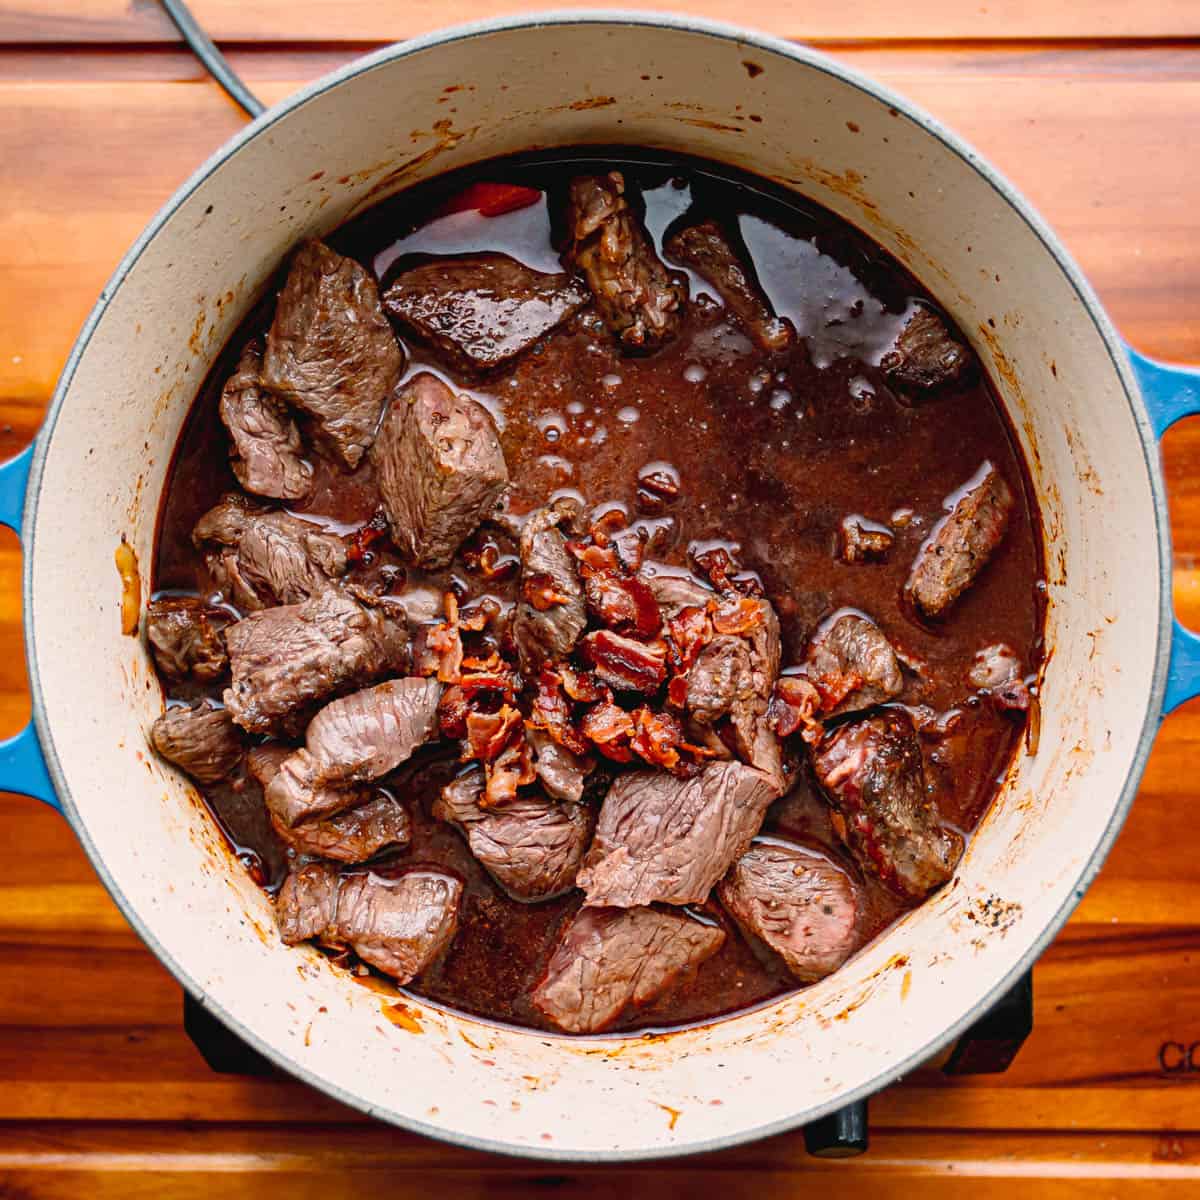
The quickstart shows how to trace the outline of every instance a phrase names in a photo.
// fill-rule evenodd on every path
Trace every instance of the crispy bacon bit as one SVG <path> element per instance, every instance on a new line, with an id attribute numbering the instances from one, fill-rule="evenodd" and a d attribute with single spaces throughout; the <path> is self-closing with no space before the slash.
<path id="1" fill-rule="evenodd" d="M 669 707 L 682 711 L 686 708 L 686 704 L 689 687 L 689 678 L 687 674 L 676 674 L 669 680 L 667 692 L 667 703 Z"/>
<path id="2" fill-rule="evenodd" d="M 621 564 L 614 547 L 607 545 L 599 545 L 575 540 L 567 542 L 567 548 L 577 561 L 582 574 L 586 575 L 589 571 L 608 570 L 618 570 Z"/>
<path id="3" fill-rule="evenodd" d="M 635 730 L 635 723 L 630 714 L 608 699 L 596 705 L 584 715 L 581 725 L 581 731 L 603 755 L 614 761 L 625 763 L 631 761 L 633 754 L 630 742 Z"/>
<path id="4" fill-rule="evenodd" d="M 711 602 L 713 627 L 719 634 L 733 634 L 746 635 L 763 626 L 765 622 L 764 605 L 757 600 L 745 597 L 727 597 L 717 602 Z"/>
<path id="5" fill-rule="evenodd" d="M 801 676 L 783 676 L 777 682 L 768 710 L 768 722 L 780 738 L 788 737 L 801 729 L 804 740 L 815 744 L 824 730 L 815 715 L 821 704 L 821 698 L 816 687 L 807 679 Z"/>
<path id="6" fill-rule="evenodd" d="M 534 782 L 536 777 L 529 745 L 522 731 L 517 737 L 513 738 L 496 759 L 485 767 L 486 781 L 485 794 L 480 803 L 482 808 L 490 808 L 509 803 L 516 798 L 518 788 Z"/>
<path id="7" fill-rule="evenodd" d="M 557 742 L 576 754 L 586 754 L 588 749 L 587 742 L 573 726 L 571 708 L 563 693 L 560 677 L 553 670 L 543 669 L 537 681 L 537 689 L 527 724 L 534 728 L 544 730 Z"/>
<path id="8" fill-rule="evenodd" d="M 673 500 L 678 496 L 680 489 L 679 479 L 662 467 L 651 467 L 642 469 L 638 476 L 638 486 L 660 498 L 668 501 Z"/>
<path id="9" fill-rule="evenodd" d="M 489 582 L 499 582 L 514 576 L 521 562 L 516 554 L 504 554 L 496 543 L 489 543 L 482 548 L 478 560 L 478 569 L 483 578 Z"/>
<path id="10" fill-rule="evenodd" d="M 584 659 L 595 668 L 600 680 L 619 690 L 653 693 L 666 682 L 666 643 L 661 640 L 646 644 L 605 630 L 588 633 L 580 642 L 580 650 Z"/>
<path id="11" fill-rule="evenodd" d="M 631 749 L 650 764 L 674 772 L 681 764 L 679 748 L 683 741 L 683 732 L 678 720 L 668 713 L 656 712 L 646 707 L 640 707 L 633 715 L 636 731 L 631 740 Z"/>
<path id="12" fill-rule="evenodd" d="M 645 583 L 637 576 L 624 576 L 610 570 L 588 572 L 584 581 L 588 607 L 594 616 L 609 628 L 643 637 L 654 637 L 661 629 L 661 614 L 653 594 Z"/>
<path id="13" fill-rule="evenodd" d="M 552 607 L 568 603 L 571 597 L 555 590 L 553 577 L 545 573 L 529 573 L 522 582 L 524 599 L 540 612 L 546 611 Z"/>
<path id="14" fill-rule="evenodd" d="M 486 763 L 496 758 L 512 738 L 514 730 L 522 729 L 521 713 L 514 707 L 506 704 L 494 713 L 469 712 L 465 719 L 467 747 L 463 756 L 464 760 L 477 759 Z"/>
<path id="15" fill-rule="evenodd" d="M 609 545 L 612 535 L 626 526 L 627 522 L 626 514 L 620 508 L 611 508 L 598 515 L 589 528 L 588 533 L 592 540 L 597 546 L 605 547 Z"/>
<path id="16" fill-rule="evenodd" d="M 446 620 L 429 630 L 426 640 L 427 649 L 437 658 L 438 665 L 436 673 L 439 681 L 445 683 L 456 683 L 460 681 L 463 655 L 462 643 L 457 624 Z"/>
<path id="17" fill-rule="evenodd" d="M 469 608 L 462 611 L 459 618 L 459 629 L 463 631 L 480 632 L 501 613 L 501 606 L 496 600 L 490 597 L 484 597 Z"/>
<path id="18" fill-rule="evenodd" d="M 584 703 L 592 703 L 607 698 L 609 694 L 607 688 L 597 680 L 595 676 L 586 672 L 577 672 L 565 664 L 560 664 L 557 668 L 558 675 L 562 682 L 563 689 L 572 700 Z"/>
<path id="19" fill-rule="evenodd" d="M 370 548 L 387 535 L 387 520 L 383 511 L 379 509 L 371 519 L 351 536 L 346 551 L 346 557 L 350 562 L 369 565 L 374 556 Z"/>
<path id="20" fill-rule="evenodd" d="M 460 740 L 467 736 L 467 717 L 470 710 L 467 694 L 461 687 L 453 685 L 444 690 L 438 705 L 438 716 L 441 735 L 447 739 Z"/>
<path id="21" fill-rule="evenodd" d="M 706 607 L 689 606 L 680 610 L 668 623 L 668 635 L 674 649 L 673 664 L 678 671 L 686 671 L 692 666 L 703 647 L 711 641 L 714 635 L 712 622 Z"/>
<path id="22" fill-rule="evenodd" d="M 709 578 L 715 589 L 722 592 L 733 590 L 734 585 L 729 577 L 737 571 L 737 565 L 728 551 L 721 546 L 694 556 L 695 566 Z"/>

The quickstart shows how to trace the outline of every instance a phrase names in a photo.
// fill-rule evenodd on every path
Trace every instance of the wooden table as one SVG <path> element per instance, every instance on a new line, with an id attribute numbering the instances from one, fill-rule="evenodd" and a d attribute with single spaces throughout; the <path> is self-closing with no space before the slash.
<path id="1" fill-rule="evenodd" d="M 180 989 L 125 925 L 60 817 L 29 799 L 0 796 L 0 830 L 7 853 L 0 888 L 0 1194 L 24 1197 L 250 1196 L 267 1187 L 301 1199 L 387 1191 L 388 1196 L 524 1196 L 542 1188 L 589 1196 L 625 1195 L 652 1171 L 676 1196 L 719 1185 L 724 1196 L 912 1196 L 1037 1194 L 1058 1197 L 1194 1195 L 1200 1186 L 1200 1045 L 1191 1070 L 1179 1049 L 1200 1039 L 1200 859 L 1193 849 L 1200 761 L 1200 705 L 1166 720 L 1131 819 L 1099 880 L 1035 971 L 1036 1029 L 1006 1076 L 948 1080 L 924 1069 L 872 1101 L 872 1152 L 854 1162 L 811 1161 L 798 1134 L 697 1160 L 631 1171 L 543 1167 L 458 1151 L 369 1122 L 294 1082 L 214 1076 L 180 1029 Z M 736 9 L 743 23 L 815 43 L 912 98 L 972 141 L 1021 187 L 1066 240 L 1127 338 L 1154 356 L 1200 361 L 1200 6 L 1193 0 L 864 0 L 755 0 Z M 243 123 L 239 113 L 201 72 L 151 0 L 0 0 L 0 455 L 7 457 L 33 437 L 75 333 L 119 256 L 180 180 Z M 525 7 L 519 0 L 443 0 L 438 6 L 351 0 L 195 0 L 195 11 L 254 89 L 270 101 L 373 46 L 443 24 Z M 1172 432 L 1165 449 L 1176 538 L 1176 597 L 1183 618 L 1200 626 L 1200 422 Z M 19 627 L 19 551 L 5 530 L 0 557 L 0 735 L 15 731 L 29 714 Z M 723 17 L 733 12 L 711 0 L 676 0 L 663 6 Z"/>

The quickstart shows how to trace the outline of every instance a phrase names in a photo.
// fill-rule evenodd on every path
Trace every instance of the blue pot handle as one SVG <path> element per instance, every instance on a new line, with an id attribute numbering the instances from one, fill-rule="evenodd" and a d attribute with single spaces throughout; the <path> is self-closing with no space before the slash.
<path id="1" fill-rule="evenodd" d="M 1181 418 L 1200 412 L 1200 369 L 1161 363 L 1150 359 L 1130 348 L 1129 354 L 1156 437 L 1160 440 L 1168 428 Z M 1167 684 L 1163 706 L 1163 715 L 1169 713 L 1184 702 L 1200 694 L 1200 637 L 1174 620 Z"/>
<path id="2" fill-rule="evenodd" d="M 0 742 L 0 790 L 18 793 L 38 799 L 62 811 L 47 769 L 34 724 L 31 720 L 23 730 L 14 736 Z M 32 445 L 19 455 L 0 466 L 0 522 L 19 535 L 34 447 Z"/>

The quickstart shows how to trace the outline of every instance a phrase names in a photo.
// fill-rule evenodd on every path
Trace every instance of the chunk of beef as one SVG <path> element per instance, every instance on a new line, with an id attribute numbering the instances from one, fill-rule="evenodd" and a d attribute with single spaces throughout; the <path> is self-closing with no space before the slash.
<path id="1" fill-rule="evenodd" d="M 577 802 L 581 800 L 586 779 L 595 764 L 588 757 L 575 753 L 558 742 L 547 733 L 539 729 L 527 728 L 526 735 L 535 756 L 534 768 L 543 787 L 550 796 L 560 801 Z"/>
<path id="2" fill-rule="evenodd" d="M 625 197 L 624 177 L 617 171 L 604 176 L 577 177 L 570 182 L 567 206 L 569 240 L 565 253 L 566 263 L 584 274 L 602 320 L 626 348 L 651 350 L 676 336 L 687 297 L 687 283 L 669 272 L 657 255 L 643 227 Z"/>
<path id="3" fill-rule="evenodd" d="M 282 940 L 289 945 L 314 938 L 329 946 L 349 945 L 359 957 L 405 985 L 421 973 L 440 955 L 455 935 L 463 885 L 457 878 L 433 870 L 415 869 L 390 879 L 371 873 L 340 875 L 326 863 L 310 863 L 293 870 L 285 882 L 276 902 L 276 917 Z"/>
<path id="4" fill-rule="evenodd" d="M 584 589 L 563 535 L 558 526 L 570 515 L 561 505 L 537 509 L 528 516 L 521 530 L 519 549 L 521 564 L 521 596 L 512 622 L 512 631 L 523 672 L 532 679 L 543 664 L 563 660 L 570 654 L 587 623 Z"/>
<path id="5" fill-rule="evenodd" d="M 817 777 L 835 810 L 835 828 L 859 861 L 896 890 L 912 898 L 921 898 L 950 878 L 963 849 L 961 837 L 943 825 L 926 793 L 922 754 L 910 717 L 904 712 L 891 710 L 841 726 L 824 736 L 813 759 Z"/>
<path id="6" fill-rule="evenodd" d="M 183 770 L 200 783 L 212 784 L 231 774 L 239 765 L 245 750 L 245 744 L 240 732 L 234 725 L 228 712 L 204 700 L 189 707 L 170 707 L 156 720 L 149 731 L 149 740 L 157 753 Z"/>
<path id="7" fill-rule="evenodd" d="M 269 803 L 268 812 L 275 830 L 282 840 L 299 854 L 317 856 L 348 863 L 364 862 L 386 848 L 406 845 L 411 837 L 411 824 L 406 807 L 389 794 L 381 791 L 367 799 L 361 789 L 351 793 L 356 806 L 330 817 L 289 825 Z M 278 776 L 284 764 L 294 753 L 287 747 L 275 743 L 251 749 L 247 758 L 249 770 L 266 791 Z"/>
<path id="8" fill-rule="evenodd" d="M 904 685 L 900 665 L 893 647 L 876 624 L 861 614 L 848 609 L 834 614 L 819 626 L 809 644 L 806 657 L 806 674 L 821 696 L 821 710 L 827 715 L 857 711 L 882 703 L 899 695 Z"/>
<path id="9" fill-rule="evenodd" d="M 339 782 L 323 782 L 311 755 L 306 748 L 301 748 L 284 757 L 264 787 L 264 798 L 272 824 L 278 829 L 290 829 L 331 817 L 365 802 L 366 794 L 364 789 Z"/>
<path id="10" fill-rule="evenodd" d="M 264 389 L 261 382 L 262 346 L 256 338 L 245 346 L 236 371 L 224 385 L 219 404 L 220 417 L 230 434 L 230 461 L 233 472 L 244 489 L 258 495 L 280 499 L 298 499 L 307 495 L 313 483 L 313 467 L 305 458 L 299 429 L 284 405 Z"/>
<path id="11" fill-rule="evenodd" d="M 268 335 L 262 371 L 264 385 L 310 417 L 316 430 L 348 468 L 355 469 L 373 440 L 383 406 L 399 378 L 404 357 L 382 309 L 375 281 L 361 265 L 314 240 L 305 244 L 294 256 L 287 280 L 278 298 L 274 319 Z"/>
<path id="12" fill-rule="evenodd" d="M 710 589 L 685 576 L 660 573 L 646 577 L 646 582 L 659 606 L 665 621 L 675 617 L 685 608 L 695 607 L 704 608 L 710 600 L 715 599 L 715 593 Z"/>
<path id="13" fill-rule="evenodd" d="M 790 322 L 776 316 L 755 275 L 747 256 L 737 253 L 721 224 L 711 219 L 679 230 L 665 243 L 664 250 L 671 259 L 688 267 L 706 279 L 717 291 L 729 312 L 743 329 L 760 348 L 767 351 L 784 351 L 796 342 L 796 330 Z"/>
<path id="14" fill-rule="evenodd" d="M 432 809 L 435 817 L 458 825 L 465 832 L 471 852 L 497 883 L 513 898 L 527 902 L 540 902 L 564 893 L 572 887 L 591 834 L 594 817 L 585 805 L 570 803 L 559 804 L 540 794 L 522 794 L 500 808 L 483 808 L 480 801 L 484 799 L 485 781 L 483 772 L 475 767 L 449 783 Z"/>
<path id="15" fill-rule="evenodd" d="M 907 597 L 925 616 L 935 618 L 943 615 L 975 580 L 1003 540 L 1015 502 L 1011 489 L 991 462 L 984 464 L 955 501 L 952 509 L 921 546 L 905 588 Z"/>
<path id="16" fill-rule="evenodd" d="M 735 761 L 710 764 L 693 777 L 684 779 L 655 770 L 622 774 L 612 786 L 602 806 L 593 843 L 577 880 L 590 906 L 632 907 L 659 901 L 676 905 L 703 902 L 715 883 L 745 850 L 757 833 L 769 804 L 782 790 L 771 776 Z"/>
<path id="17" fill-rule="evenodd" d="M 425 568 L 446 567 L 462 542 L 495 506 L 508 483 L 508 473 L 495 424 L 485 408 L 467 395 L 457 396 L 434 375 L 424 372 L 412 378 L 394 398 L 385 417 L 372 455 L 378 474 L 380 493 L 396 545 L 410 560 Z"/>
<path id="18" fill-rule="evenodd" d="M 282 604 L 294 604 L 319 594 L 349 569 L 344 539 L 283 511 L 271 511 L 231 493 L 199 519 L 193 531 L 193 544 L 206 552 L 206 560 L 213 582 L 226 598 L 245 613 Z"/>
<path id="19" fill-rule="evenodd" d="M 954 336 L 945 320 L 931 309 L 920 305 L 909 319 L 901 331 L 893 348 L 883 356 L 880 365 L 889 381 L 907 394 L 933 391 L 948 385 L 967 381 L 974 372 L 976 363 L 973 353 Z"/>
<path id="20" fill-rule="evenodd" d="M 402 272 L 384 293 L 384 308 L 444 355 L 453 366 L 467 372 L 486 372 L 511 362 L 590 301 L 588 290 L 571 275 L 541 273 L 502 253 L 482 253 L 468 256 L 435 258 Z"/>
<path id="21" fill-rule="evenodd" d="M 839 528 L 838 555 L 845 563 L 852 564 L 886 559 L 894 542 L 894 535 L 889 528 L 858 515 L 851 515 L 843 519 Z"/>
<path id="22" fill-rule="evenodd" d="M 748 937 L 759 939 L 782 957 L 791 973 L 802 983 L 813 983 L 836 970 L 859 945 L 859 893 L 849 876 L 822 853 L 796 844 L 769 839 L 756 842 L 732 867 L 716 888 L 720 901 Z"/>
<path id="23" fill-rule="evenodd" d="M 219 678 L 228 669 L 228 658 L 220 632 L 236 618 L 225 610 L 193 597 L 164 597 L 150 602 L 146 611 L 145 626 L 146 636 L 158 670 L 167 680 L 180 681 L 190 677 L 202 682 L 211 682 Z"/>
<path id="24" fill-rule="evenodd" d="M 388 673 L 400 673 L 406 664 L 408 645 L 407 623 L 391 607 L 377 607 L 351 595 L 329 590 L 305 602 L 258 611 L 229 627 L 225 635 L 231 663 L 231 684 L 223 696 L 234 720 L 250 732 L 263 733 L 300 729 L 316 705 Z"/>
<path id="25" fill-rule="evenodd" d="M 729 714 L 736 701 L 743 704 L 753 697 L 753 674 L 749 644 L 741 636 L 719 635 L 702 648 L 690 670 L 687 681 L 686 708 L 693 719 L 702 725 L 712 725 Z"/>
<path id="26" fill-rule="evenodd" d="M 779 621 L 772 605 L 764 599 L 742 602 L 754 606 L 758 613 L 751 618 L 751 628 L 743 635 L 749 647 L 750 675 L 740 677 L 729 716 L 736 752 L 746 763 L 770 775 L 781 788 L 783 779 L 779 739 L 768 721 L 768 708 L 779 673 L 781 646 Z M 714 624 L 721 630 L 720 611 L 714 617 Z"/>
<path id="27" fill-rule="evenodd" d="M 583 908 L 562 931 L 543 976 L 532 994 L 533 1003 L 544 1016 L 559 1028 L 571 1033 L 597 1033 L 609 1027 L 630 1007 L 645 1006 L 716 953 L 726 940 L 724 930 L 683 913 L 648 907 L 628 908 Z"/>
<path id="28" fill-rule="evenodd" d="M 306 745 L 322 781 L 373 780 L 387 774 L 409 758 L 415 750 L 437 735 L 437 711 L 442 689 L 435 679 L 408 678 L 388 681 L 330 702 L 313 718 L 306 731 Z"/>

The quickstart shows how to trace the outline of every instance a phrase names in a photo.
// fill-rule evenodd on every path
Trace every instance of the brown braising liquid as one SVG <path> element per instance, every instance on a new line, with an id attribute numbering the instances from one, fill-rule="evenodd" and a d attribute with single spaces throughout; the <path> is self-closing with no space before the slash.
<path id="1" fill-rule="evenodd" d="M 428 369 L 482 400 L 496 418 L 513 483 L 507 506 L 518 515 L 562 493 L 578 494 L 595 513 L 614 507 L 650 537 L 648 558 L 659 570 L 687 571 L 689 548 L 730 545 L 744 568 L 758 574 L 782 621 L 785 666 L 799 662 L 814 625 L 837 608 L 851 606 L 871 615 L 910 664 L 903 703 L 963 713 L 952 734 L 924 742 L 928 780 L 943 817 L 968 833 L 976 825 L 1019 742 L 1021 727 L 972 697 L 966 677 L 977 649 L 1006 641 L 1033 673 L 1042 653 L 1042 546 L 1026 474 L 1004 415 L 988 383 L 912 408 L 897 402 L 877 369 L 914 300 L 929 294 L 874 243 L 826 211 L 721 166 L 622 150 L 519 157 L 441 178 L 386 201 L 330 236 L 330 245 L 374 268 L 381 278 L 412 255 L 498 249 L 542 270 L 557 271 L 562 191 L 569 176 L 621 167 L 632 192 L 644 196 L 646 225 L 656 241 L 689 209 L 719 215 L 738 227 L 776 312 L 791 319 L 802 337 L 795 351 L 762 353 L 729 321 L 704 280 L 691 277 L 692 303 L 680 337 L 652 356 L 626 357 L 586 311 L 484 386 L 455 376 L 407 338 L 408 374 Z M 452 748 L 423 753 L 384 782 L 410 805 L 416 836 L 393 864 L 436 863 L 467 882 L 460 929 L 445 959 L 413 988 L 438 1002 L 492 1019 L 544 1027 L 528 1000 L 560 925 L 579 903 L 579 894 L 534 906 L 512 901 L 490 881 L 454 829 L 429 818 L 429 805 L 456 767 Z M 235 486 L 217 406 L 220 390 L 245 339 L 270 323 L 271 299 L 247 317 L 199 395 L 180 442 L 159 517 L 154 588 L 207 594 L 212 587 L 189 535 L 198 517 Z M 937 626 L 919 625 L 901 603 L 901 589 L 918 548 L 944 511 L 943 503 L 987 458 L 997 465 L 1019 496 L 1006 539 L 980 579 Z M 790 990 L 795 984 L 776 960 L 760 960 L 732 927 L 724 947 L 689 983 L 630 1016 L 618 1028 L 664 1027 L 729 1013 Z M 208 789 L 213 814 L 256 877 L 273 889 L 286 871 L 286 855 L 268 826 L 257 784 Z M 319 459 L 317 487 L 294 512 L 347 533 L 372 518 L 377 500 L 369 461 L 352 476 Z M 435 576 L 407 570 L 384 548 L 351 575 L 365 584 L 389 580 L 391 591 L 456 588 L 466 601 L 487 593 L 511 604 L 516 580 L 487 583 L 464 561 Z M 793 792 L 773 807 L 764 829 L 817 843 L 852 871 L 804 767 Z M 543 202 L 500 217 L 465 211 L 431 219 L 445 200 L 476 179 L 515 182 L 545 190 Z M 850 513 L 890 524 L 897 537 L 887 562 L 845 565 L 833 553 L 839 524 Z M 679 498 L 648 511 L 638 507 L 637 476 L 649 464 L 670 464 L 682 483 Z M 900 914 L 901 903 L 875 882 L 864 880 L 868 928 L 877 933 Z M 503 533 L 490 532 L 502 557 L 516 551 Z M 172 698 L 200 695 L 195 685 L 173 685 Z"/>

